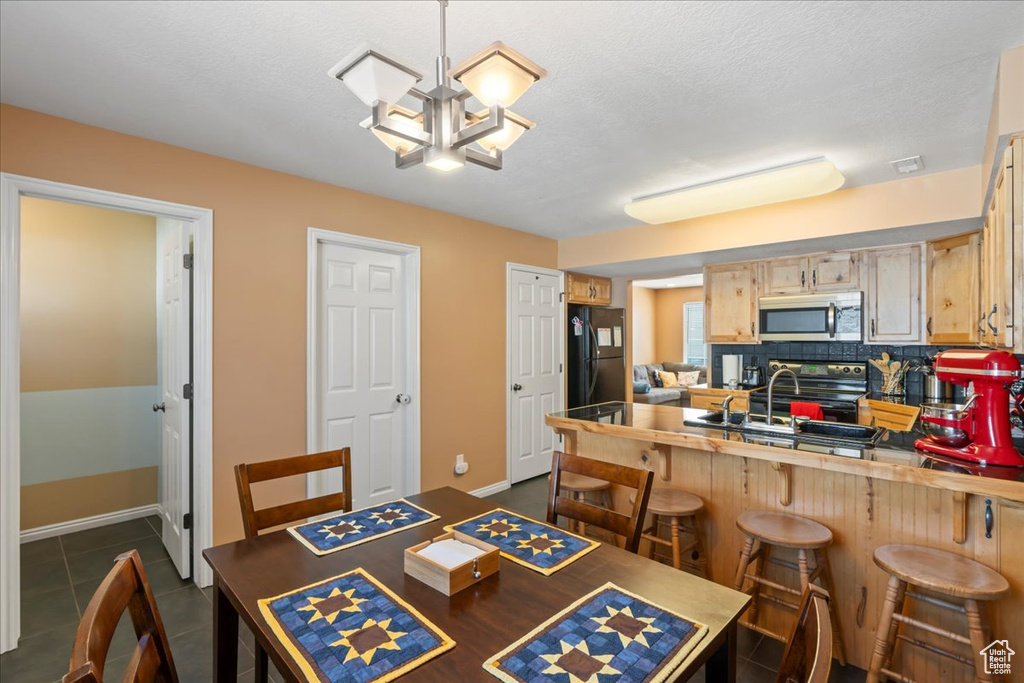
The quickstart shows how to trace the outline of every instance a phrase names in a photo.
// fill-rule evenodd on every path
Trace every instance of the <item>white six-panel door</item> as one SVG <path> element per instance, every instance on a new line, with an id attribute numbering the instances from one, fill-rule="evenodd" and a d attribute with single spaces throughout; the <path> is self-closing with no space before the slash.
<path id="1" fill-rule="evenodd" d="M 552 454 L 557 440 L 553 430 L 544 424 L 544 415 L 562 408 L 563 382 L 561 368 L 561 329 L 562 307 L 560 302 L 561 278 L 549 271 L 511 265 L 509 275 L 509 319 L 510 413 L 509 417 L 510 445 L 509 479 L 515 483 L 550 471 Z"/>
<path id="2" fill-rule="evenodd" d="M 403 255 L 324 242 L 319 247 L 317 332 L 318 338 L 318 442 L 325 451 L 350 446 L 352 454 L 353 509 L 396 499 L 408 493 L 406 478 L 406 436 L 410 405 L 399 400 L 400 395 L 414 401 L 408 382 L 406 355 L 409 344 L 404 280 L 405 272 Z M 320 476 L 317 493 L 340 490 L 340 478 L 336 472 Z"/>
<path id="3" fill-rule="evenodd" d="M 162 510 L 162 541 L 182 579 L 191 576 L 190 553 L 191 534 L 183 527 L 184 516 L 189 510 L 189 487 L 191 475 L 189 459 L 189 405 L 183 394 L 184 387 L 189 381 L 189 282 L 182 258 L 189 250 L 189 236 L 184 223 L 179 220 L 158 217 L 158 234 L 162 235 L 160 256 L 162 263 L 161 302 L 161 398 L 162 404 L 160 490 L 159 502 Z"/>

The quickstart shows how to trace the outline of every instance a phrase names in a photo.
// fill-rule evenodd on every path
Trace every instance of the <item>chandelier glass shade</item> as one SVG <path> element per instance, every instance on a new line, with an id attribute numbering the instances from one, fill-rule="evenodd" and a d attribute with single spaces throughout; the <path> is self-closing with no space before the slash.
<path id="1" fill-rule="evenodd" d="M 371 108 L 371 116 L 360 123 L 395 153 L 396 168 L 407 168 L 422 163 L 437 170 L 448 171 L 464 166 L 466 161 L 495 170 L 502 168 L 502 155 L 524 132 L 533 128 L 534 123 L 505 109 L 515 102 L 537 81 L 546 76 L 544 69 L 502 43 L 496 42 L 452 69 L 445 48 L 445 12 L 448 0 L 439 0 L 441 15 L 441 52 L 436 61 L 437 87 L 426 92 L 416 87 L 423 75 L 398 58 L 369 45 L 362 44 L 327 72 L 331 77 L 340 80 L 365 104 Z M 420 112 L 396 104 L 403 96 L 419 100 Z M 476 113 L 466 112 L 467 101 L 474 97 L 488 109 Z M 464 86 L 464 91 L 452 88 L 452 78 Z"/>

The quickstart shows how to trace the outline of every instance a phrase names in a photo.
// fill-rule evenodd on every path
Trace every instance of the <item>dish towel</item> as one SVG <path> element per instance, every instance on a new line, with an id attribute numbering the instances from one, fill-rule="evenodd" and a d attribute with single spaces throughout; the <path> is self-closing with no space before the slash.
<path id="1" fill-rule="evenodd" d="M 805 416 L 813 420 L 824 420 L 823 409 L 819 403 L 791 401 L 790 406 L 790 412 L 791 416 L 796 417 Z"/>

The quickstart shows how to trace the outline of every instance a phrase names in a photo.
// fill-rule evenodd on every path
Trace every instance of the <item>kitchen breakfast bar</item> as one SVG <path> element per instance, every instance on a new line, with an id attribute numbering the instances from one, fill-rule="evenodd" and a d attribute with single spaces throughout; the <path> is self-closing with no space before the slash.
<path id="1" fill-rule="evenodd" d="M 842 651 L 849 663 L 868 670 L 891 576 L 872 559 L 876 549 L 891 544 L 907 544 L 942 550 L 983 563 L 1003 576 L 1011 584 L 1008 595 L 982 604 L 992 637 L 1019 642 L 1024 634 L 1024 469 L 980 466 L 914 450 L 914 432 L 883 431 L 877 443 L 858 446 L 788 439 L 784 436 L 686 426 L 708 412 L 696 409 L 616 402 L 578 408 L 548 415 L 545 422 L 562 437 L 561 450 L 604 461 L 654 470 L 654 489 L 680 489 L 700 497 L 705 507 L 697 522 L 703 536 L 709 579 L 733 587 L 746 538 L 735 522 L 746 511 L 788 512 L 818 522 L 833 532 L 826 553 L 831 570 L 832 604 L 841 626 Z M 971 661 L 973 645 L 950 643 L 949 633 L 967 635 L 964 612 L 952 611 L 934 596 L 913 591 L 913 617 L 934 626 L 936 632 L 918 631 L 912 635 L 918 647 L 897 646 L 892 668 L 912 673 L 915 680 L 973 681 L 971 669 L 933 652 L 937 646 Z M 740 622 L 776 637 L 789 633 L 794 617 L 784 600 L 768 597 Z M 767 582 L 798 589 L 795 554 L 776 547 L 763 575 Z M 624 493 L 612 491 L 612 505 L 619 510 L 629 505 Z"/>

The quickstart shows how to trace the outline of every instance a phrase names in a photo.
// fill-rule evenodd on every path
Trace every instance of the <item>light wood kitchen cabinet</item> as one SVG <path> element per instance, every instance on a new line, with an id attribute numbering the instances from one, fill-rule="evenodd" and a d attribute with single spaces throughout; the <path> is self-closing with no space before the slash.
<path id="1" fill-rule="evenodd" d="M 980 339 L 979 326 L 982 321 L 980 311 L 979 273 L 980 255 L 980 233 L 972 232 L 927 243 L 927 320 L 926 327 L 928 343 L 935 344 L 977 343 Z"/>
<path id="2" fill-rule="evenodd" d="M 688 392 L 690 399 L 690 407 L 715 411 L 722 410 L 722 404 L 725 398 L 730 395 L 735 396 L 730 403 L 730 411 L 749 412 L 749 400 L 750 390 L 700 387 L 689 387 Z"/>
<path id="3" fill-rule="evenodd" d="M 989 346 L 1012 349 L 1014 345 L 1015 322 L 1014 298 L 1014 269 L 1020 267 L 1015 261 L 1021 261 L 1021 242 L 1015 243 L 1015 213 L 1019 214 L 1024 208 L 1020 206 L 1021 199 L 1014 197 L 1014 186 L 1020 184 L 1019 173 L 1014 173 L 1014 154 L 1019 155 L 1024 140 L 1018 140 L 1007 147 L 1001 166 L 997 174 L 982 233 L 981 274 L 981 303 L 980 314 L 983 318 L 980 327 L 982 343 Z"/>
<path id="4" fill-rule="evenodd" d="M 611 279 L 583 274 L 575 273 L 566 273 L 566 286 L 568 303 L 606 306 L 611 304 L 612 288 Z"/>
<path id="5" fill-rule="evenodd" d="M 706 342 L 731 343 L 757 342 L 757 331 L 758 263 L 742 263 L 708 266 L 704 270 L 705 315 Z"/>
<path id="6" fill-rule="evenodd" d="M 808 280 L 809 260 L 805 257 L 798 258 L 776 259 L 763 263 L 763 287 L 765 295 L 776 295 L 808 292 Z"/>
<path id="7" fill-rule="evenodd" d="M 773 295 L 854 290 L 858 288 L 860 283 L 859 264 L 859 252 L 851 251 L 843 251 L 783 259 L 774 259 L 763 263 L 763 272 L 764 294 Z"/>
<path id="8" fill-rule="evenodd" d="M 859 252 L 850 251 L 823 254 L 809 257 L 810 277 L 810 291 L 847 291 L 857 289 L 859 285 Z"/>
<path id="9" fill-rule="evenodd" d="M 921 286 L 921 267 L 922 249 L 920 245 L 907 245 L 900 247 L 872 250 L 864 253 L 864 278 L 866 305 L 865 328 L 865 339 L 867 343 L 922 342 L 921 317 L 922 307 Z"/>

